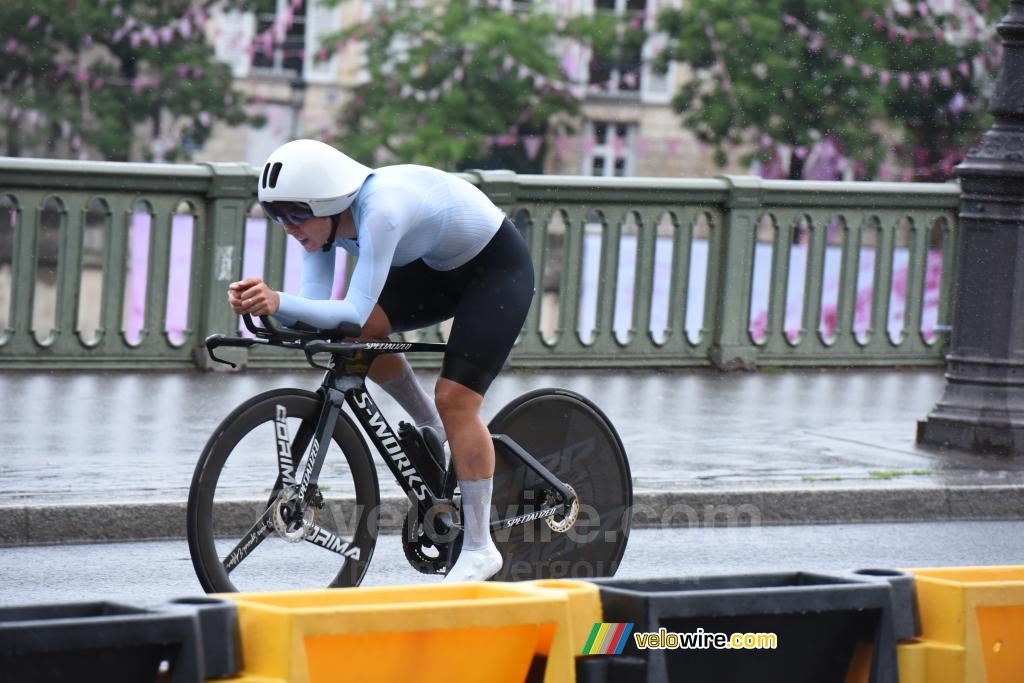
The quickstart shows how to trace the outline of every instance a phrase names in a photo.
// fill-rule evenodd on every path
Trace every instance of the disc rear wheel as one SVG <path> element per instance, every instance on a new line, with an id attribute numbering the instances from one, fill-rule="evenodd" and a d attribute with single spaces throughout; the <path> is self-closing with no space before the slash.
<path id="1" fill-rule="evenodd" d="M 612 576 L 616 572 L 628 540 L 632 499 L 632 479 L 622 443 L 610 422 L 596 406 L 578 394 L 563 389 L 543 389 L 520 396 L 499 412 L 488 426 L 492 434 L 507 434 L 576 494 L 575 503 L 567 508 L 558 499 L 555 489 L 496 440 L 496 465 L 492 503 L 502 521 L 537 513 L 537 519 L 507 528 L 491 529 L 495 542 L 505 561 L 495 580 L 512 580 Z M 555 514 L 547 512 L 552 507 L 559 508 Z"/>

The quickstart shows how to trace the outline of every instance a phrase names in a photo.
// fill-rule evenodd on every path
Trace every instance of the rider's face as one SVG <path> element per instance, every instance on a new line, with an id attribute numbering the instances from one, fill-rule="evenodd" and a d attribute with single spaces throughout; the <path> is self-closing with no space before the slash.
<path id="1" fill-rule="evenodd" d="M 285 225 L 284 227 L 287 233 L 298 241 L 307 252 L 312 252 L 323 247 L 331 233 L 331 219 L 327 217 L 313 217 L 294 225 Z"/>

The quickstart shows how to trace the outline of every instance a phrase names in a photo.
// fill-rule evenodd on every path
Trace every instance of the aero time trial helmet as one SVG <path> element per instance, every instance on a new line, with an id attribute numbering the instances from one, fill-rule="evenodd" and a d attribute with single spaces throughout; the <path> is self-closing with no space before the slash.
<path id="1" fill-rule="evenodd" d="M 372 170 L 330 146 L 316 140 L 302 139 L 286 143 L 273 152 L 262 169 L 258 182 L 258 198 L 266 214 L 277 222 L 294 224 L 314 216 L 322 217 L 340 214 L 352 204 L 359 189 Z"/>

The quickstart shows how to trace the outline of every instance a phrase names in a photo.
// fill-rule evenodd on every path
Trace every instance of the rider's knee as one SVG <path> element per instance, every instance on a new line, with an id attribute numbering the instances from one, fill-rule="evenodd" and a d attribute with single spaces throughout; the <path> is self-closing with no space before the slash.
<path id="1" fill-rule="evenodd" d="M 372 310 L 370 315 L 362 327 L 361 336 L 364 339 L 373 339 L 382 340 L 387 338 L 391 332 L 391 324 L 386 314 L 377 306 Z"/>
<path id="2" fill-rule="evenodd" d="M 478 408 L 478 402 L 471 396 L 467 395 L 465 390 L 439 381 L 434 393 L 435 404 L 442 417 L 449 415 L 454 416 L 469 412 L 475 412 Z"/>

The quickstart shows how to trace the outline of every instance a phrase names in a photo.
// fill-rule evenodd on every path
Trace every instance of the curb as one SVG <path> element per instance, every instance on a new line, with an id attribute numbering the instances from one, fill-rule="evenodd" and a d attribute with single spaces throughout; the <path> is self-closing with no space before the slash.
<path id="1" fill-rule="evenodd" d="M 857 488 L 687 491 L 637 494 L 634 499 L 632 528 L 715 528 L 781 525 L 988 520 L 1024 520 L 1024 486 L 988 485 L 921 488 Z M 61 506 L 0 506 L 0 547 L 31 545 L 185 539 L 186 502 L 130 503 L 114 504 L 80 504 Z M 380 533 L 398 533 L 409 503 L 403 496 L 381 498 Z M 338 501 L 343 519 L 352 519 L 353 499 Z M 253 520 L 243 513 L 239 521 L 241 534 Z"/>

